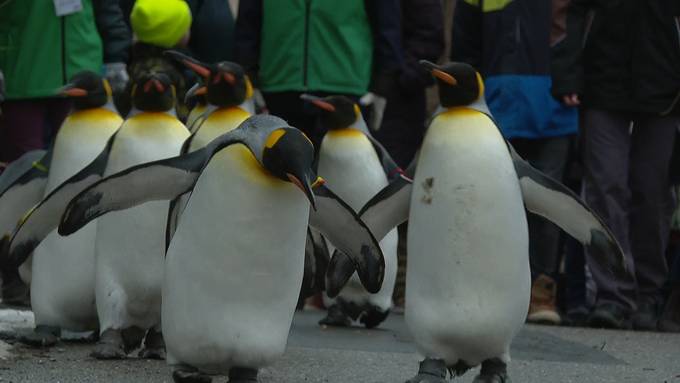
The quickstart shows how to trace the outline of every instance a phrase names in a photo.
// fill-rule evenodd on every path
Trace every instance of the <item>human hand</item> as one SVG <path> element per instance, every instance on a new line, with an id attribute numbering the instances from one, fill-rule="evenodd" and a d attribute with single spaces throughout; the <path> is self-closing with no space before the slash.
<path id="1" fill-rule="evenodd" d="M 571 94 L 563 95 L 562 97 L 562 101 L 565 105 L 570 106 L 576 106 L 580 105 L 580 100 L 578 94 L 573 93 Z"/>
<path id="2" fill-rule="evenodd" d="M 125 63 L 115 62 L 117 63 L 108 63 L 104 64 L 105 72 L 105 77 L 109 82 L 112 88 L 113 93 L 116 94 L 124 92 L 125 89 L 129 80 L 129 76 L 127 72 Z"/>
<path id="3" fill-rule="evenodd" d="M 386 98 L 372 92 L 368 92 L 362 96 L 359 100 L 359 104 L 367 108 L 370 108 L 372 112 L 370 121 L 366 121 L 370 129 L 377 132 L 380 128 L 382 122 L 383 116 L 387 101 Z"/>

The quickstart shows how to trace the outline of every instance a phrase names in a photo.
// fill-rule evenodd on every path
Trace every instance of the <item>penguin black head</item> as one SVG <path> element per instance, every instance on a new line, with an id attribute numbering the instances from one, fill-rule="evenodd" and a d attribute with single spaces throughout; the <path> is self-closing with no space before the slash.
<path id="1" fill-rule="evenodd" d="M 101 107 L 105 105 L 112 98 L 112 90 L 107 80 L 101 76 L 91 71 L 83 71 L 74 75 L 68 84 L 58 90 L 59 95 L 73 98 L 74 109 L 79 110 Z"/>
<path id="2" fill-rule="evenodd" d="M 201 77 L 205 85 L 190 89 L 192 90 L 186 94 L 187 98 L 205 94 L 207 101 L 212 104 L 221 107 L 226 107 L 237 106 L 243 103 L 247 98 L 252 97 L 253 91 L 252 86 L 242 67 L 238 64 L 225 61 L 214 64 L 207 64 L 185 55 L 179 52 L 170 50 L 165 52 L 165 54 L 181 63 Z"/>
<path id="3" fill-rule="evenodd" d="M 176 96 L 176 91 L 171 79 L 167 74 L 159 72 L 147 72 L 140 75 L 133 79 L 133 85 L 131 93 L 132 103 L 139 110 L 151 112 L 159 112 L 171 110 L 175 106 Z"/>
<path id="4" fill-rule="evenodd" d="M 291 182 L 303 191 L 311 203 L 313 208 L 316 209 L 314 196 L 312 188 L 323 183 L 323 179 L 316 176 L 313 170 L 314 152 L 314 148 L 312 142 L 298 129 L 291 127 L 284 127 L 273 130 L 266 138 L 262 155 L 262 165 L 276 177 L 285 181 Z"/>
<path id="5" fill-rule="evenodd" d="M 473 103 L 484 96 L 484 86 L 480 75 L 473 67 L 466 63 L 454 62 L 438 65 L 422 59 L 420 62 L 436 79 L 438 83 L 440 103 L 444 107 L 465 106 Z"/>
<path id="6" fill-rule="evenodd" d="M 300 98 L 311 103 L 322 110 L 320 117 L 320 121 L 323 127 L 330 130 L 337 129 L 344 129 L 354 124 L 358 119 L 362 118 L 359 106 L 350 99 L 344 96 L 330 96 L 323 98 L 307 94 L 303 94 Z"/>

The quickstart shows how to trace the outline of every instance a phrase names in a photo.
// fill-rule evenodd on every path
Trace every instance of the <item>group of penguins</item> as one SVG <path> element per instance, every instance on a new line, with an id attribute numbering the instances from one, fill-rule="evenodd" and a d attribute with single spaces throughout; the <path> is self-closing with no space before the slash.
<path id="1" fill-rule="evenodd" d="M 133 110 L 124 121 L 114 110 L 109 83 L 91 71 L 78 74 L 59 92 L 73 99 L 74 107 L 49 150 L 30 152 L 11 164 L 0 177 L 0 227 L 4 260 L 18 267 L 30 288 L 36 327 L 24 340 L 41 345 L 55 344 L 62 330 L 100 332 L 94 356 L 101 359 L 120 359 L 141 346 L 140 358 L 165 358 L 172 367 L 174 382 L 210 382 L 213 375 L 228 375 L 231 383 L 257 382 L 258 371 L 283 355 L 302 284 L 323 288 L 335 312 L 328 315 L 326 324 L 345 324 L 358 319 L 368 328 L 378 326 L 388 314 L 396 276 L 397 225 L 409 220 L 405 319 L 423 359 L 418 373 L 406 383 L 442 383 L 481 364 L 475 383 L 508 383 L 509 345 L 526 318 L 531 288 L 526 210 L 548 218 L 584 244 L 597 264 L 617 275 L 628 274 L 620 247 L 602 221 L 568 188 L 544 175 L 520 158 L 500 133 L 484 101 L 483 78 L 469 64 L 420 62 L 436 79 L 441 104 L 431 119 L 415 161 L 402 171 L 369 132 L 358 105 L 344 96 L 301 96 L 320 110 L 320 123 L 326 132 L 318 148 L 299 130 L 274 115 L 255 115 L 250 81 L 240 66 L 227 62 L 208 64 L 171 50 L 165 54 L 194 71 L 201 80 L 186 95 L 200 100 L 184 125 L 174 115 L 176 93 L 168 75 L 148 72 L 133 79 L 131 94 Z"/>

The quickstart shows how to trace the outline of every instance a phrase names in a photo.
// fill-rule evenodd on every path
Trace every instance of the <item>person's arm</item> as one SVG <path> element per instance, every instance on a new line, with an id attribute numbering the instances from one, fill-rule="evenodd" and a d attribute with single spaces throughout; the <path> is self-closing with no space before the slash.
<path id="1" fill-rule="evenodd" d="M 127 63 L 131 44 L 131 32 L 124 20 L 123 13 L 117 0 L 92 0 L 97 28 L 102 40 L 104 51 L 104 63 Z"/>
<path id="2" fill-rule="evenodd" d="M 132 37 L 130 29 L 124 20 L 123 14 L 118 0 L 92 0 L 96 25 L 103 44 L 103 55 L 105 70 L 105 76 L 110 83 L 114 93 L 118 94 L 124 90 L 129 79 L 126 68 L 126 64 L 128 60 Z"/>
<path id="3" fill-rule="evenodd" d="M 370 90 L 376 94 L 383 95 L 389 93 L 388 89 L 394 85 L 396 73 L 398 73 L 403 64 L 403 50 L 401 38 L 402 33 L 400 0 L 366 0 L 366 9 L 373 34 L 373 42 L 374 46 L 373 55 L 373 73 L 371 81 Z"/>
<path id="4" fill-rule="evenodd" d="M 451 49 L 450 57 L 452 61 L 464 62 L 471 65 L 481 71 L 482 58 L 483 36 L 482 13 L 479 0 L 457 0 L 454 12 L 454 16 L 452 32 Z"/>
<path id="5" fill-rule="evenodd" d="M 236 62 L 243 66 L 245 71 L 250 77 L 253 83 L 257 84 L 257 75 L 260 52 L 261 31 L 262 25 L 263 9 L 262 0 L 248 0 L 239 2 L 237 21 L 236 19 L 234 50 Z"/>
<path id="6" fill-rule="evenodd" d="M 402 2 L 403 39 L 404 51 L 404 65 L 399 80 L 402 89 L 413 91 L 420 91 L 434 82 L 432 76 L 419 64 L 419 60 L 424 59 L 435 62 L 439 59 L 443 52 L 444 44 L 443 10 L 441 0 L 408 0 Z"/>
<path id="7" fill-rule="evenodd" d="M 593 0 L 573 0 L 556 2 L 553 6 L 566 7 L 566 19 L 564 23 L 565 32 L 563 36 L 555 36 L 554 43 L 551 49 L 552 94 L 559 100 L 570 106 L 580 105 L 579 95 L 583 92 L 584 83 L 583 64 L 583 50 L 589 29 L 589 23 L 593 21 L 589 14 Z M 553 14 L 559 15 L 560 11 Z"/>

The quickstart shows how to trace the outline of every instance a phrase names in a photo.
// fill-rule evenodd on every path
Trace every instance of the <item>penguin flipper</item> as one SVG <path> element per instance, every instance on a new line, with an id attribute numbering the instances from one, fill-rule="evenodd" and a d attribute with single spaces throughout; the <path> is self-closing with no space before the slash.
<path id="1" fill-rule="evenodd" d="M 117 211 L 127 209 L 149 201 L 173 199 L 192 190 L 203 169 L 215 153 L 225 147 L 235 143 L 244 142 L 243 130 L 236 129 L 220 136 L 204 147 L 193 152 L 173 157 L 141 164 L 129 168 L 100 180 L 87 188 L 70 201 L 62 217 L 59 226 L 59 235 L 70 235 L 98 217 L 111 211 Z"/>
<path id="2" fill-rule="evenodd" d="M 332 298 L 337 296 L 356 270 L 352 261 L 346 254 L 336 249 L 327 267 L 325 284 L 326 288 L 326 294 Z"/>
<path id="3" fill-rule="evenodd" d="M 318 231 L 308 226 L 305 250 L 305 263 L 302 287 L 301 292 L 302 298 L 306 298 L 311 296 L 318 292 L 323 291 L 325 284 L 325 274 L 327 269 L 330 256 L 326 242 Z"/>
<path id="4" fill-rule="evenodd" d="M 378 240 L 382 240 L 393 228 L 404 222 L 408 219 L 413 180 L 400 173 L 398 177 L 380 191 L 364 205 L 359 214 L 361 218 L 371 230 L 371 231 Z"/>
<path id="5" fill-rule="evenodd" d="M 177 197 L 170 202 L 168 211 L 168 215 L 166 223 L 166 252 L 175 233 L 178 224 L 179 218 L 187 203 L 191 193 L 187 192 Z"/>
<path id="6" fill-rule="evenodd" d="M 320 231 L 326 238 L 351 259 L 362 283 L 368 292 L 375 293 L 379 291 L 383 281 L 385 265 L 384 258 L 379 244 L 369 229 L 352 208 L 323 184 L 314 188 L 317 209 L 310 212 L 310 226 Z"/>
<path id="7" fill-rule="evenodd" d="M 47 168 L 51 155 L 51 151 L 39 150 L 34 150 L 26 153 L 16 160 L 10 163 L 0 175 L 0 198 L 11 188 L 16 187 L 18 184 L 22 185 L 36 178 L 43 178 L 46 182 L 47 174 Z M 25 175 L 30 174 L 28 178 Z"/>
<path id="8" fill-rule="evenodd" d="M 594 212 L 573 192 L 564 185 L 534 168 L 517 154 L 513 147 L 508 143 L 509 148 L 517 175 L 526 209 L 549 220 L 558 226 L 585 246 L 593 260 L 606 270 L 610 270 L 616 277 L 625 278 L 631 278 L 622 249 L 612 233 L 599 216 Z"/>
<path id="9" fill-rule="evenodd" d="M 0 176 L 0 236 L 7 242 L 17 223 L 25 213 L 38 203 L 44 197 L 45 189 L 47 184 L 48 166 L 51 153 L 44 150 L 35 150 L 26 153 L 21 157 L 10 164 Z"/>
<path id="10" fill-rule="evenodd" d="M 367 136 L 369 140 L 373 145 L 380 160 L 384 171 L 390 181 L 399 175 L 405 173 L 400 166 L 396 163 L 387 150 L 380 142 L 369 134 Z"/>
<path id="11" fill-rule="evenodd" d="M 116 136 L 115 132 L 109 139 L 103 150 L 93 161 L 53 190 L 36 205 L 24 215 L 15 229 L 9 244 L 8 253 L 9 259 L 16 265 L 21 265 L 46 236 L 58 226 L 60 218 L 70 200 L 84 189 L 101 179 L 107 164 L 110 151 Z"/>

